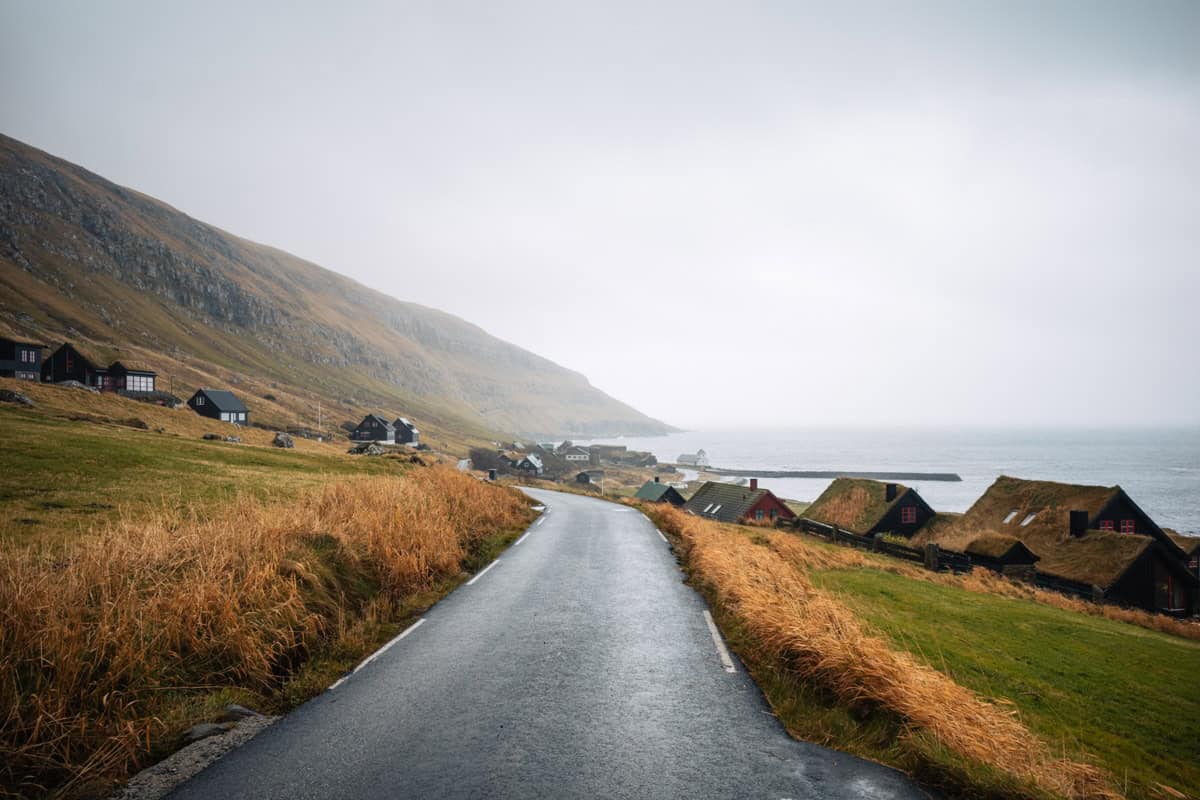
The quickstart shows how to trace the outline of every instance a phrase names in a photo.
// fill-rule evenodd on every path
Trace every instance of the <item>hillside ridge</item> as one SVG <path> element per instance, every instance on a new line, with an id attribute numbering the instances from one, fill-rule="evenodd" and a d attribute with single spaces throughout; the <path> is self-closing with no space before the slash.
<path id="1" fill-rule="evenodd" d="M 583 375 L 492 336 L 472 323 L 442 311 L 395 298 L 274 247 L 250 241 L 197 220 L 163 202 L 0 134 L 0 327 L 54 344 L 66 339 L 168 359 L 181 378 L 204 373 L 236 381 L 256 378 L 292 386 L 350 410 L 370 407 L 409 408 L 414 417 L 428 411 L 448 426 L 460 425 L 479 435 L 504 432 L 530 436 L 590 436 L 665 433 L 672 429 L 594 388 Z"/>

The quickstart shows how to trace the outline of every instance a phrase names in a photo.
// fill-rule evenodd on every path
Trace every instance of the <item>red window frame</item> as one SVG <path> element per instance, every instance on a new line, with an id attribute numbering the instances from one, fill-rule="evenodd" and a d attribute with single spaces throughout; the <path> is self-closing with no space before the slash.
<path id="1" fill-rule="evenodd" d="M 915 506 L 906 506 L 901 508 L 901 524 L 915 524 L 917 520 L 917 510 Z"/>
<path id="2" fill-rule="evenodd" d="M 1131 519 L 1122 519 L 1120 525 L 1121 533 L 1132 534 L 1136 532 L 1136 527 L 1135 520 Z"/>
<path id="3" fill-rule="evenodd" d="M 1114 531 L 1114 524 L 1112 520 L 1101 520 L 1099 523 L 1099 530 L 1104 531 Z"/>

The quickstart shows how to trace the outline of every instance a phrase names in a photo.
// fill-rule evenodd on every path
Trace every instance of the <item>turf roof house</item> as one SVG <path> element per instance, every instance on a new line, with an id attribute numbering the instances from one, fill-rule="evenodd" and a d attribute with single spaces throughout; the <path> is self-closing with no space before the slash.
<path id="1" fill-rule="evenodd" d="M 936 514 L 915 490 L 899 484 L 852 478 L 836 478 L 817 499 L 804 512 L 805 518 L 864 536 L 886 533 L 911 537 Z"/>
<path id="2" fill-rule="evenodd" d="M 728 523 L 785 519 L 793 519 L 796 515 L 769 490 L 758 488 L 757 478 L 751 478 L 749 487 L 711 481 L 704 483 L 684 505 L 684 509 L 702 517 Z"/>
<path id="3" fill-rule="evenodd" d="M 1002 476 L 955 522 L 917 533 L 913 541 L 919 544 L 932 542 L 947 549 L 963 552 L 981 536 L 1015 537 L 1038 557 L 1037 572 L 1101 592 L 1105 600 L 1152 611 L 1180 614 L 1196 613 L 1200 581 L 1188 568 L 1188 559 L 1181 547 L 1132 501 L 1119 486 L 1101 487 L 1026 480 Z"/>
<path id="4" fill-rule="evenodd" d="M 42 363 L 42 350 L 44 346 L 36 343 L 0 337 L 0 377 L 16 378 L 22 380 L 38 381 L 41 375 Z"/>
<path id="5" fill-rule="evenodd" d="M 248 410 L 242 401 L 229 391 L 201 388 L 187 401 L 187 405 L 199 415 L 243 426 L 248 425 Z"/>
<path id="6" fill-rule="evenodd" d="M 107 367 L 101 365 L 101 360 L 70 343 L 63 343 L 42 365 L 42 380 L 56 383 L 71 380 L 105 391 L 111 391 L 133 395 L 149 395 L 156 392 L 156 372 L 148 366 L 128 361 L 115 361 Z"/>
<path id="7" fill-rule="evenodd" d="M 658 503 L 669 503 L 675 506 L 683 506 L 686 502 L 682 495 L 674 488 L 667 484 L 661 483 L 657 477 L 653 480 L 647 482 L 635 493 L 635 498 L 644 501 Z"/>
<path id="8" fill-rule="evenodd" d="M 390 444 L 395 443 L 396 432 L 393 424 L 383 417 L 377 414 L 372 413 L 365 416 L 361 422 L 349 433 L 349 437 L 352 441 L 365 442 L 377 442 Z"/>

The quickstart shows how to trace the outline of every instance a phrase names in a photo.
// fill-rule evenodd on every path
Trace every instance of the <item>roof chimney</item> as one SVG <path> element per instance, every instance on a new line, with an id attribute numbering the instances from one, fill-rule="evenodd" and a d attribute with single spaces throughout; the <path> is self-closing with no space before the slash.
<path id="1" fill-rule="evenodd" d="M 1080 537 L 1084 535 L 1088 527 L 1088 512 L 1084 510 L 1070 510 L 1070 533 L 1072 537 Z"/>
<path id="2" fill-rule="evenodd" d="M 660 476 L 656 476 L 658 475 L 654 476 L 654 481 L 655 483 L 659 483 L 660 481 Z"/>
<path id="3" fill-rule="evenodd" d="M 898 492 L 897 484 L 893 483 L 887 483 L 885 486 L 885 500 L 888 502 L 895 500 Z"/>
<path id="4" fill-rule="evenodd" d="M 756 491 L 758 488 L 758 478 L 752 477 L 750 480 L 749 486 L 751 491 Z"/>

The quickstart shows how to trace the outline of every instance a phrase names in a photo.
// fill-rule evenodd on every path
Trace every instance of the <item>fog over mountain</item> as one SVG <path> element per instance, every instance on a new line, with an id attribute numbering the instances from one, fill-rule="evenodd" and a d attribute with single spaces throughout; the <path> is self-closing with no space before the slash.
<path id="1" fill-rule="evenodd" d="M 0 13 L 0 130 L 239 235 L 294 253 L 400 299 L 445 310 L 588 377 L 593 385 L 656 418 L 691 427 L 838 424 L 1200 424 L 1200 315 L 1200 3 L 956 2 L 919 4 L 543 3 L 166 4 L 38 1 L 6 3 Z"/>

